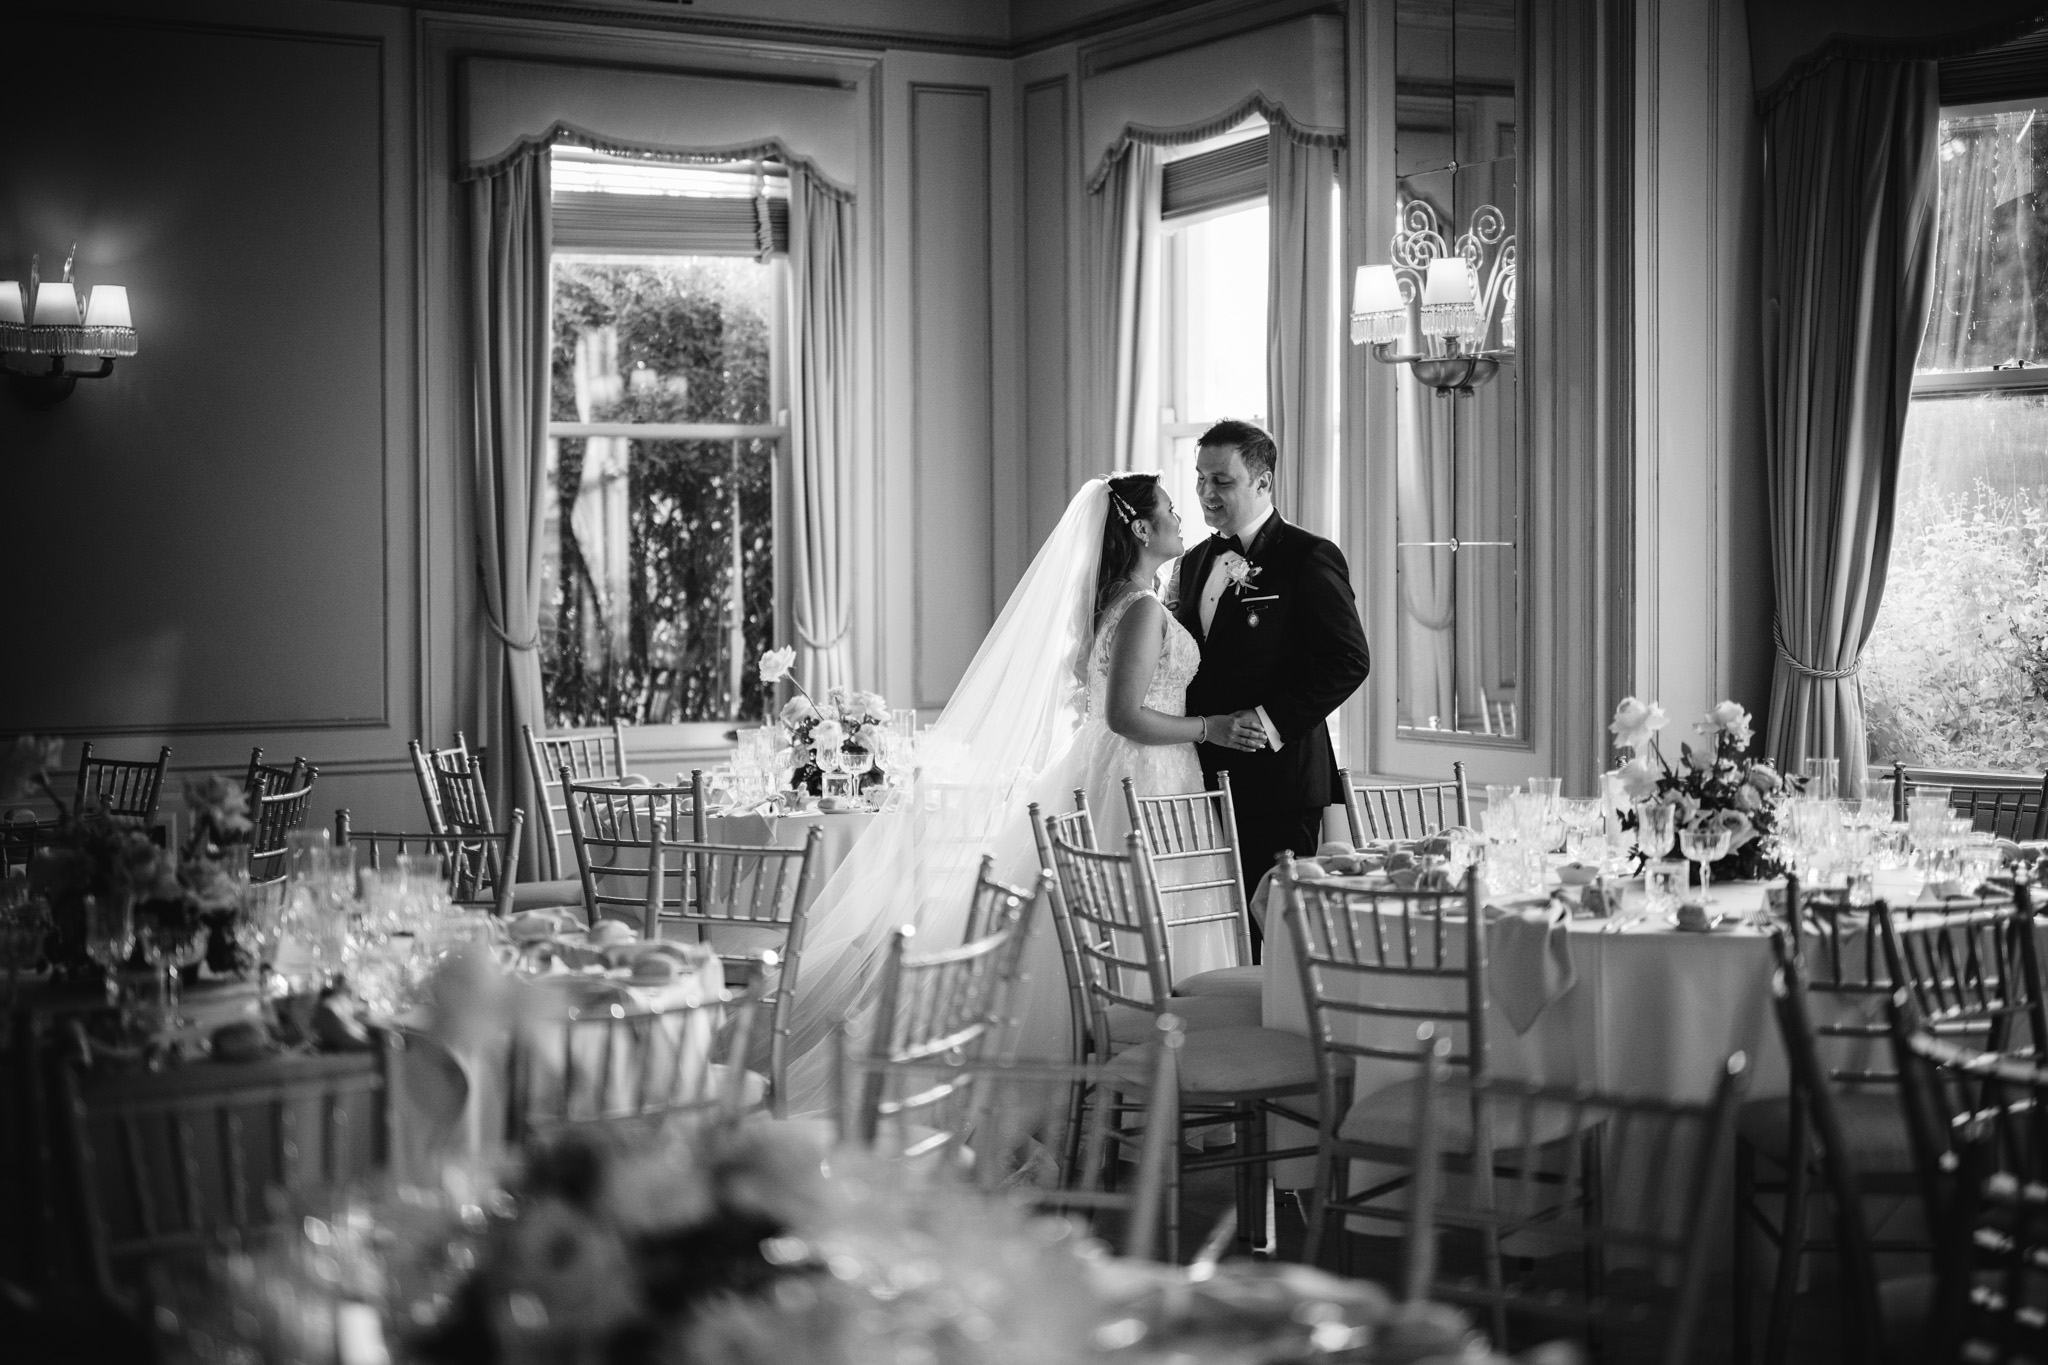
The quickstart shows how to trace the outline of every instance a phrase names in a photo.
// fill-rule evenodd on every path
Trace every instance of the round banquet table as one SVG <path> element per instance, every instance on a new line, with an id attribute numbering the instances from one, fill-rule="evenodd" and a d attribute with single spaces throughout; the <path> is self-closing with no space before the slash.
<path id="1" fill-rule="evenodd" d="M 1766 932 L 1741 925 L 1704 932 L 1680 931 L 1657 917 L 1631 918 L 1643 905 L 1637 888 L 1614 919 L 1572 919 L 1565 929 L 1573 978 L 1570 986 L 1543 1006 L 1526 1032 L 1518 1032 L 1498 1004 L 1500 974 L 1529 967 L 1490 953 L 1497 988 L 1488 1019 L 1489 1064 L 1493 1075 L 1635 1095 L 1694 1101 L 1708 1100 L 1728 1055 L 1741 1050 L 1749 1058 L 1748 1098 L 1782 1095 L 1788 1090 L 1788 1069 L 1771 1006 L 1772 955 Z M 1266 915 L 1263 1021 L 1267 1027 L 1306 1034 L 1309 1026 L 1292 936 L 1285 915 Z M 1718 884 L 1709 890 L 1709 913 L 1745 917 L 1761 908 L 1766 889 L 1759 883 Z M 1415 1074 L 1401 1062 L 1360 1062 L 1354 1093 L 1362 1097 Z M 1352 1016 L 1384 1046 L 1413 1045 L 1416 1021 Z M 1899 874 L 1879 874 L 1876 893 L 1896 905 L 1910 903 L 1919 892 L 1918 881 Z M 1312 1160 L 1303 1157 L 1275 1163 L 1274 1180 L 1284 1188 L 1312 1184 Z M 1313 1144 L 1313 1133 L 1276 1119 L 1271 1141 L 1277 1146 Z M 1456 982 L 1421 983 L 1449 1006 L 1464 988 Z"/>

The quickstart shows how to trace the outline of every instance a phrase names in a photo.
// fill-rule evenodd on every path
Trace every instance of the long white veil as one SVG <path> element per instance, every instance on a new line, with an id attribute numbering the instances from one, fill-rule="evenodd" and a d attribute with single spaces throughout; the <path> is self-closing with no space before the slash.
<path id="1" fill-rule="evenodd" d="M 1092 639 L 1093 600 L 1109 497 L 1106 478 L 1084 483 L 1028 568 L 921 746 L 921 775 L 904 811 L 875 819 L 818 893 L 810 912 L 790 1021 L 789 1112 L 816 1113 L 828 1106 L 830 1029 L 842 1018 L 863 1019 L 872 1006 L 880 959 L 892 930 L 914 924 L 922 952 L 956 945 L 961 938 L 980 857 L 993 853 L 999 877 L 1028 884 L 1038 868 L 1025 808 L 1030 801 L 1055 799 L 1082 710 L 1082 682 Z"/>

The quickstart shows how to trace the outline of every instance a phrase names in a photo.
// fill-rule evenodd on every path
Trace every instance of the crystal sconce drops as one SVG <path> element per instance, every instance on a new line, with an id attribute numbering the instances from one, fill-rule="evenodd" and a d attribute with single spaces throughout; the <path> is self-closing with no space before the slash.
<path id="1" fill-rule="evenodd" d="M 1387 364 L 1409 364 L 1421 382 L 1445 395 L 1468 396 L 1497 372 L 1500 358 L 1516 350 L 1516 240 L 1499 208 L 1484 203 L 1473 212 L 1469 226 L 1450 251 L 1434 208 L 1426 200 L 1412 199 L 1402 209 L 1401 226 L 1392 239 L 1393 264 L 1361 266 L 1356 272 L 1351 320 L 1351 342 L 1372 345 L 1375 359 Z"/>
<path id="2" fill-rule="evenodd" d="M 109 377 L 115 358 L 136 355 L 138 345 L 125 286 L 101 284 L 84 291 L 73 279 L 74 243 L 59 282 L 40 279 L 39 257 L 33 258 L 26 288 L 17 280 L 0 280 L 0 364 L 17 396 L 31 408 L 48 409 L 70 395 L 78 379 Z M 100 363 L 92 369 L 70 369 L 66 363 L 69 356 L 95 357 Z"/>

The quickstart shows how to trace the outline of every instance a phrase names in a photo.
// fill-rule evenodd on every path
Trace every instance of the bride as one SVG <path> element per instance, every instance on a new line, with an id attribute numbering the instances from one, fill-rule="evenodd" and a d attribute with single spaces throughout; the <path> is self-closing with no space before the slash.
<path id="1" fill-rule="evenodd" d="M 1119 848 L 1130 827 L 1121 781 L 1129 776 L 1140 794 L 1190 793 L 1204 787 L 1196 742 L 1249 751 L 1262 741 L 1224 716 L 1186 717 L 1184 694 L 1200 663 L 1199 646 L 1156 596 L 1157 574 L 1183 552 L 1179 518 L 1156 474 L 1124 474 L 1084 483 L 1028 569 L 925 740 L 920 785 L 908 813 L 874 821 L 813 900 L 790 1022 L 790 1112 L 814 1112 L 826 1106 L 831 1026 L 852 1015 L 859 1031 L 883 949 L 899 925 L 915 927 L 914 952 L 928 953 L 959 944 L 981 855 L 992 854 L 999 879 L 1028 888 L 1039 872 L 1027 807 L 1064 812 L 1077 789 L 1086 795 L 1102 848 Z M 1024 988 L 1019 992 L 1020 1056 L 1065 1057 L 1068 1047 L 1063 970 L 1045 908 L 1034 909 Z M 1231 963 L 1233 932 L 1227 922 L 1188 930 L 1175 940 L 1175 967 L 1182 976 Z"/>

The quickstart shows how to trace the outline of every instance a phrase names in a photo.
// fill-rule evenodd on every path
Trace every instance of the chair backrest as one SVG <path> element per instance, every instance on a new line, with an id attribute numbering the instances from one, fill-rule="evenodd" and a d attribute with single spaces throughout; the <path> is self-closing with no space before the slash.
<path id="1" fill-rule="evenodd" d="M 593 923 L 604 913 L 631 919 L 650 935 L 654 929 L 647 919 L 649 853 L 657 835 L 670 847 L 685 842 L 684 832 L 692 828 L 691 789 L 685 785 L 621 787 L 609 779 L 586 782 L 575 779 L 564 770 L 561 776 L 565 797 L 563 812 L 574 850 L 575 866 L 582 883 L 586 913 Z"/>
<path id="2" fill-rule="evenodd" d="M 1435 890 L 1351 887 L 1296 879 L 1292 856 L 1280 860 L 1277 886 L 1292 935 L 1326 1112 L 1335 1112 L 1339 1094 L 1360 1059 L 1415 1063 L 1414 1033 L 1399 1025 L 1430 1025 L 1450 1064 L 1479 1077 L 1487 1076 L 1487 955 L 1482 913 L 1476 866 L 1455 889 Z"/>
<path id="3" fill-rule="evenodd" d="M 408 742 L 408 748 L 431 830 L 438 833 L 460 833 L 491 830 L 494 823 L 481 754 L 469 750 L 463 732 L 457 732 L 454 746 L 432 750 L 423 749 L 417 740 Z"/>
<path id="4" fill-rule="evenodd" d="M 524 832 L 524 811 L 515 808 L 504 832 L 449 834 L 357 830 L 353 828 L 347 808 L 336 810 L 333 838 L 337 847 L 358 847 L 358 867 L 380 870 L 388 863 L 395 868 L 400 854 L 435 853 L 442 855 L 453 902 L 468 908 L 489 910 L 502 917 L 511 913 L 519 854 Z"/>
<path id="5" fill-rule="evenodd" d="M 1452 825 L 1469 826 L 1471 822 L 1464 763 L 1453 762 L 1453 780 L 1443 783 L 1407 784 L 1353 783 L 1347 769 L 1338 770 L 1353 844 L 1375 840 L 1424 838 Z"/>
<path id="6" fill-rule="evenodd" d="M 626 773 L 622 724 L 616 722 L 607 730 L 567 731 L 537 736 L 530 725 L 520 727 L 536 792 L 540 794 L 540 834 L 546 879 L 564 878 L 570 855 L 564 842 L 570 837 L 565 818 L 567 798 L 561 775 L 565 769 L 577 780 L 623 777 Z"/>
<path id="7" fill-rule="evenodd" d="M 718 951 L 727 968 L 755 965 L 762 935 L 776 935 L 773 987 L 762 1002 L 769 1015 L 769 1071 L 773 1112 L 782 1118 L 787 1095 L 787 1059 L 807 921 L 823 840 L 823 831 L 814 824 L 796 848 L 665 843 L 658 828 L 653 831 L 647 852 L 642 927 L 644 937 L 659 938 L 662 924 L 691 925 L 718 950 L 712 936 L 719 930 L 747 930 L 748 943 L 733 942 Z M 679 869 L 678 896 L 667 897 L 669 865 Z M 594 877 L 589 884 L 595 905 L 610 904 L 609 897 L 598 892 Z M 631 872 L 615 874 L 630 882 Z"/>
<path id="8" fill-rule="evenodd" d="M 975 895 L 986 885 L 1000 890 L 981 935 L 955 947 L 916 957 L 908 952 L 916 930 L 906 925 L 892 934 L 883 968 L 868 1056 L 876 1061 L 907 1062 L 953 1057 L 975 1060 L 1002 1043 L 1008 1022 L 1007 1015 L 1029 931 L 1029 914 L 1042 890 L 1042 881 L 1029 889 L 1007 886 L 993 879 L 993 858 L 983 857 Z M 863 1101 L 862 1111 L 871 1118 L 879 1111 L 877 1097 Z M 870 1078 L 869 1088 L 879 1093 L 879 1078 Z M 870 1129 L 861 1136 L 871 1143 L 875 1135 Z"/>
<path id="9" fill-rule="evenodd" d="M 92 743 L 88 741 L 81 745 L 77 782 L 73 810 L 81 813 L 104 803 L 110 814 L 147 823 L 156 816 L 171 749 L 163 745 L 154 760 L 130 761 L 94 757 Z"/>
<path id="10" fill-rule="evenodd" d="M 1085 994 L 1089 1039 L 1098 1060 L 1106 1060 L 1111 1041 L 1110 1010 L 1122 1006 L 1158 1013 L 1172 994 L 1164 944 L 1164 928 L 1149 857 L 1142 837 L 1134 830 L 1126 838 L 1125 852 L 1108 852 L 1071 844 L 1057 834 L 1057 817 L 1046 818 L 1046 842 L 1052 870 L 1060 885 L 1072 930 L 1076 963 Z"/>
<path id="11" fill-rule="evenodd" d="M 1165 928 L 1164 942 L 1169 980 L 1178 980 L 1181 974 L 1175 966 L 1175 936 L 1207 924 L 1224 923 L 1233 926 L 1236 957 L 1232 965 L 1251 965 L 1250 917 L 1228 772 L 1219 775 L 1218 790 L 1141 797 L 1128 776 L 1122 784 L 1132 828 L 1143 835 L 1154 869 Z M 1193 870 L 1183 877 L 1170 870 L 1185 866 Z"/>
<path id="12" fill-rule="evenodd" d="M 1422 1198 L 1410 1212 L 1408 1296 L 1477 1306 L 1596 1331 L 1627 1326 L 1659 1332 L 1663 1365 L 1686 1365 L 1696 1350 L 1707 1278 L 1719 1254 L 1719 1243 L 1701 1234 L 1723 1194 L 1736 1116 L 1748 1079 L 1747 1058 L 1735 1052 L 1718 1071 L 1709 1102 L 1691 1103 L 1456 1073 L 1449 1044 L 1425 1025 L 1421 1069 L 1414 1151 Z M 1544 1238 L 1595 1260 L 1645 1263 L 1645 1274 L 1607 1275 L 1597 1298 L 1575 1288 L 1503 1286 L 1440 1273 L 1434 1254 L 1438 1226 L 1502 1235 L 1538 1224 Z M 1456 1183 L 1437 1179 L 1447 1158 L 1436 1138 L 1442 1106 L 1470 1104 L 1490 1112 L 1496 1140 L 1490 1171 Z M 1595 1204 L 1574 1212 L 1557 1173 L 1583 1171 L 1586 1145 L 1597 1134 L 1604 1188 Z"/>
<path id="13" fill-rule="evenodd" d="M 2048 1298 L 2048 1070 L 2018 1058 L 1961 1046 L 1926 1029 L 1907 989 L 1893 996 L 1891 1021 L 1907 1124 L 1935 1249 L 1936 1286 L 1924 1350 L 1924 1359 L 1998 1362 L 2048 1359 L 2048 1321 L 2040 1310 Z"/>
<path id="14" fill-rule="evenodd" d="M 1068 816 L 1046 816 L 1035 801 L 1027 809 L 1041 870 L 1053 873 L 1045 884 L 1048 909 L 1061 955 L 1069 1008 L 1070 1061 L 1078 1065 L 1094 1054 L 1091 1038 L 1092 1017 L 1089 1006 L 1085 967 L 1081 964 L 1075 930 L 1060 878 L 1055 873 L 1049 836 L 1058 831 L 1072 829 L 1075 815 L 1086 821 L 1085 798 L 1076 812 Z M 1074 838 L 1062 833 L 1068 842 L 1093 848 L 1092 829 L 1082 828 Z"/>
<path id="15" fill-rule="evenodd" d="M 1796 962 L 1802 995 L 1819 998 L 1825 1005 L 1808 1010 L 1817 1058 L 1830 1082 L 1855 1084 L 1893 1081 L 1881 1006 L 1894 987 L 1883 946 L 1882 913 L 1877 907 L 1850 906 L 1844 893 L 1811 894 L 1795 876 L 1786 882 L 1786 923 L 1775 928 L 1770 943 L 1780 965 Z M 1788 926 L 1799 925 L 1796 938 Z"/>
<path id="16" fill-rule="evenodd" d="M 1970 818 L 1976 829 L 2014 840 L 2048 839 L 2048 773 L 2036 780 L 2029 776 L 2015 776 L 2009 779 L 1958 784 L 1942 781 L 1934 770 L 1908 768 L 1902 761 L 1894 761 L 1892 772 L 1893 819 L 1907 820 L 1910 792 L 1917 787 L 1947 787 L 1950 791 L 1949 808 L 1954 815 Z"/>
<path id="17" fill-rule="evenodd" d="M 303 786 L 289 791 L 249 797 L 249 813 L 252 829 L 250 840 L 250 875 L 252 882 L 268 882 L 284 875 L 284 862 L 288 835 L 302 826 L 309 809 L 313 780 L 309 777 Z"/>
<path id="18" fill-rule="evenodd" d="M 200 1063 L 158 1072 L 135 1070 L 100 1074 L 69 1065 L 64 1072 L 65 1104 L 80 1226 L 99 1290 L 117 1301 L 142 1261 L 159 1254 L 207 1246 L 226 1233 L 262 1226 L 274 1218 L 273 1190 L 292 1192 L 343 1182 L 386 1165 L 400 1148 L 397 1130 L 403 1111 L 397 1036 L 378 1030 L 374 1050 L 358 1053 L 283 1056 L 256 1063 Z"/>
<path id="19" fill-rule="evenodd" d="M 1880 906 L 1877 915 L 1891 974 L 1897 984 L 1910 992 L 1923 1025 L 1948 1039 L 2005 1053 L 2048 1059 L 2048 1016 L 2044 1011 L 2030 894 L 2022 883 L 2014 897 L 1950 903 L 1942 910 L 1901 917 Z"/>
<path id="20" fill-rule="evenodd" d="M 705 1000 L 653 1005 L 635 1003 L 623 988 L 596 987 L 586 1000 L 549 1018 L 526 1020 L 515 1028 L 508 1057 L 507 1140 L 514 1143 L 569 1128 L 636 1132 L 678 1119 L 737 1114 L 753 1104 L 744 1061 L 762 993 L 758 978 L 745 993 L 721 992 Z"/>
<path id="21" fill-rule="evenodd" d="M 263 749 L 259 746 L 253 748 L 244 780 L 244 791 L 252 800 L 258 795 L 273 795 L 298 788 L 311 782 L 318 774 L 317 767 L 302 757 L 295 756 L 289 764 L 266 764 L 262 762 Z"/>
<path id="22" fill-rule="evenodd" d="M 1176 1016 L 1161 1016 L 1163 1042 L 1154 1060 L 1135 1179 L 1125 1190 L 1107 1188 L 1119 1154 L 1111 1137 L 1116 1128 L 1115 1079 L 1101 1066 L 938 1058 L 899 1062 L 858 1055 L 849 1046 L 845 1027 L 835 1029 L 833 1095 L 840 1139 L 911 1160 L 932 1160 L 937 1171 L 962 1173 L 984 1192 L 1004 1190 L 1040 1208 L 1091 1213 L 1114 1211 L 1125 1215 L 1121 1236 L 1115 1243 L 1124 1256 L 1156 1258 L 1168 1189 L 1167 1168 L 1179 1128 L 1177 1062 L 1185 1035 Z M 1082 1123 L 1078 1142 L 1063 1131 L 1077 1112 Z M 849 1107 L 856 1096 L 874 1109 L 856 1112 Z"/>

